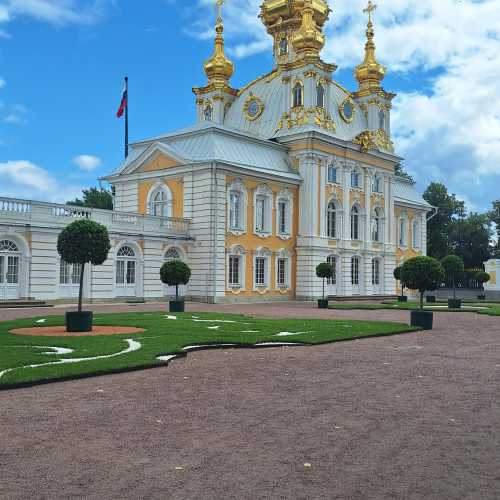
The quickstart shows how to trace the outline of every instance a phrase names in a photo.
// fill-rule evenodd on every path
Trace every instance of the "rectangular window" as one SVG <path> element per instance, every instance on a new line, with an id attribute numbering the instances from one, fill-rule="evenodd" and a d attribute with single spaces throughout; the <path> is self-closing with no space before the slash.
<path id="1" fill-rule="evenodd" d="M 282 287 L 287 286 L 287 264 L 288 262 L 286 258 L 279 258 L 277 262 L 277 282 L 278 286 Z"/>
<path id="2" fill-rule="evenodd" d="M 264 286 L 266 283 L 266 259 L 262 257 L 256 257 L 255 262 L 255 282 L 257 286 Z"/>
<path id="3" fill-rule="evenodd" d="M 406 224 L 404 220 L 400 220 L 400 233 L 399 242 L 400 246 L 406 246 Z"/>
<path id="4" fill-rule="evenodd" d="M 352 285 L 356 285 L 355 286 L 359 285 L 360 280 L 359 269 L 359 259 L 353 257 L 352 262 L 352 267 L 351 271 Z"/>
<path id="5" fill-rule="evenodd" d="M 61 260 L 60 263 L 60 284 L 65 285 L 70 284 L 70 264 L 69 264 L 63 260 Z"/>
<path id="6" fill-rule="evenodd" d="M 375 258 L 372 262 L 372 284 L 375 285 L 380 285 L 380 261 L 376 259 Z"/>
<path id="7" fill-rule="evenodd" d="M 80 283 L 81 265 L 79 264 L 73 264 L 72 267 L 72 284 L 75 285 L 79 285 Z"/>
<path id="8" fill-rule="evenodd" d="M 230 193 L 230 228 L 235 229 L 241 229 L 241 196 L 237 193 Z"/>
<path id="9" fill-rule="evenodd" d="M 116 264 L 116 283 L 119 284 L 124 284 L 125 282 L 125 261 L 119 260 Z"/>
<path id="10" fill-rule="evenodd" d="M 335 257 L 331 256 L 327 259 L 328 265 L 329 263 L 332 269 L 332 277 L 328 279 L 328 285 L 332 286 L 336 285 L 337 277 L 337 260 Z"/>
<path id="11" fill-rule="evenodd" d="M 0 256 L 0 284 L 3 283 L 4 283 L 4 256 Z"/>
<path id="12" fill-rule="evenodd" d="M 286 234 L 288 233 L 287 212 L 287 202 L 285 201 L 280 201 L 278 205 L 278 216 L 279 230 L 279 234 Z"/>
<path id="13" fill-rule="evenodd" d="M 266 220 L 266 200 L 263 196 L 256 199 L 256 222 L 255 227 L 256 225 L 256 231 L 261 232 L 265 232 Z"/>
<path id="14" fill-rule="evenodd" d="M 7 284 L 18 284 L 19 280 L 19 258 L 15 256 L 8 256 L 7 277 Z"/>
<path id="15" fill-rule="evenodd" d="M 381 179 L 377 177 L 375 177 L 373 184 L 373 191 L 376 193 L 381 193 Z"/>
<path id="16" fill-rule="evenodd" d="M 240 257 L 238 256 L 230 256 L 229 259 L 229 284 L 232 285 L 240 285 L 239 271 L 240 261 Z"/>
<path id="17" fill-rule="evenodd" d="M 127 261 L 127 273 L 126 277 L 127 281 L 125 282 L 129 285 L 135 284 L 135 261 Z"/>
<path id="18" fill-rule="evenodd" d="M 354 188 L 359 188 L 360 186 L 360 174 L 357 172 L 352 172 L 351 175 L 351 186 Z"/>
<path id="19" fill-rule="evenodd" d="M 420 236 L 419 231 L 419 226 L 417 222 L 415 221 L 413 224 L 413 232 L 412 230 L 413 236 L 413 248 L 415 249 L 419 249 L 420 247 L 419 240 Z"/>
<path id="20" fill-rule="evenodd" d="M 331 166 L 329 167 L 328 168 L 328 182 L 331 183 L 337 183 L 337 168 L 335 167 Z"/>

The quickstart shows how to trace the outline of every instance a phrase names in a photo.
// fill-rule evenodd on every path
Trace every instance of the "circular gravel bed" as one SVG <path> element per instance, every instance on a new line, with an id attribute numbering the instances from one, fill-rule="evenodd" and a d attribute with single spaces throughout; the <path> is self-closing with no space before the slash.
<path id="1" fill-rule="evenodd" d="M 84 336 L 95 336 L 116 335 L 140 333 L 144 332 L 144 329 L 132 327 L 114 326 L 94 326 L 92 332 L 70 333 L 67 332 L 65 326 L 59 327 L 38 327 L 14 329 L 9 332 L 16 335 L 29 336 L 62 337 L 67 336 L 67 337 Z"/>

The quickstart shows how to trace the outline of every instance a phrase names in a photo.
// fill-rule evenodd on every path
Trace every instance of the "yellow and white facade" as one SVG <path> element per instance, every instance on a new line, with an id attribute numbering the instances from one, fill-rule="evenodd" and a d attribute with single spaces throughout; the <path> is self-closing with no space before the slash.
<path id="1" fill-rule="evenodd" d="M 355 69 L 359 87 L 353 92 L 342 87 L 332 78 L 337 66 L 323 62 L 319 54 L 325 42 L 323 27 L 331 13 L 325 0 L 266 0 L 261 7 L 261 18 L 274 42 L 274 69 L 238 90 L 229 84 L 235 69 L 225 54 L 222 17 L 218 14 L 214 52 L 204 66 L 208 81 L 204 87 L 194 88 L 198 123 L 189 128 L 133 144 L 129 156 L 116 172 L 105 178 L 114 188 L 115 210 L 108 215 L 95 212 L 92 217 L 119 221 L 110 227 L 114 245 L 103 275 L 100 269 L 89 270 L 86 297 L 100 299 L 132 296 L 156 300 L 172 293 L 159 284 L 159 266 L 170 258 L 182 258 L 192 267 L 192 279 L 184 293 L 190 298 L 211 302 L 249 300 L 314 299 L 321 296 L 322 282 L 315 275 L 315 268 L 320 262 L 330 261 L 336 273 L 327 285 L 330 296 L 395 295 L 394 267 L 409 257 L 426 253 L 426 221 L 431 208 L 416 191 L 413 184 L 393 174 L 401 159 L 395 154 L 391 136 L 391 102 L 395 96 L 381 88 L 386 69 L 376 61 L 372 15 L 374 7 L 369 1 L 367 36 L 364 61 Z M 57 279 L 51 292 L 37 294 L 29 279 L 21 295 L 58 299 Z M 31 260 L 30 235 L 25 235 L 25 252 Z M 2 230 L 2 213 L 0 209 L 0 241 L 7 237 Z M 136 278 L 127 288 L 129 275 Z M 19 230 L 4 225 L 11 233 Z"/>

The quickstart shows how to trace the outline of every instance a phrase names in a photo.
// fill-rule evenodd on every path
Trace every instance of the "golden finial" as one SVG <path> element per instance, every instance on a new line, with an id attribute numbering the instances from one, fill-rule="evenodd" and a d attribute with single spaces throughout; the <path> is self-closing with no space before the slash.
<path id="1" fill-rule="evenodd" d="M 374 32 L 372 18 L 372 14 L 376 9 L 378 7 L 369 0 L 368 5 L 363 11 L 363 12 L 368 14 L 368 21 L 366 34 L 367 40 L 365 47 L 365 57 L 363 63 L 356 68 L 355 74 L 360 86 L 358 93 L 367 95 L 380 90 L 381 88 L 381 83 L 385 76 L 386 70 L 384 66 L 378 63 L 376 59 L 375 53 Z"/>
<path id="2" fill-rule="evenodd" d="M 215 45 L 212 57 L 205 63 L 204 68 L 210 84 L 212 84 L 217 87 L 223 87 L 228 84 L 228 82 L 234 72 L 234 68 L 233 64 L 226 56 L 224 52 L 224 40 L 223 35 L 224 27 L 222 19 L 222 6 L 225 0 L 216 0 L 216 8 L 217 12 Z"/>
<path id="3" fill-rule="evenodd" d="M 315 13 L 312 0 L 304 0 L 302 14 L 302 23 L 300 29 L 292 36 L 292 43 L 296 53 L 311 57 L 315 59 L 319 59 L 319 54 L 325 43 L 325 37 L 318 26 L 314 15 Z"/>

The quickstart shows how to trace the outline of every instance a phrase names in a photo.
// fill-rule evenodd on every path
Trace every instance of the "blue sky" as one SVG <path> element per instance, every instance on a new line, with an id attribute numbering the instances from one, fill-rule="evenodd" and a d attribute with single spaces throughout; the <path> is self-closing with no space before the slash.
<path id="1" fill-rule="evenodd" d="M 139 140 L 194 123 L 194 98 L 190 88 L 206 83 L 201 66 L 212 50 L 213 0 L 0 0 L 0 195 L 63 201 L 117 167 L 123 157 L 123 121 L 115 118 L 125 74 L 130 77 L 130 140 Z M 407 158 L 406 165 L 422 189 L 432 180 L 443 181 L 475 210 L 487 209 L 492 199 L 499 198 L 500 174 L 500 3 L 496 0 L 475 1 L 441 0 L 381 0 L 376 15 L 376 39 L 379 58 L 390 70 L 383 87 L 399 94 L 393 114 L 393 133 L 399 153 Z M 257 17 L 260 0 L 228 0 L 225 15 L 227 46 L 236 67 L 233 86 L 241 86 L 272 68 L 271 41 Z M 323 57 L 340 65 L 335 77 L 343 85 L 355 89 L 351 70 L 362 58 L 366 20 L 362 13 L 365 0 L 339 0 L 330 2 L 333 12 L 326 30 L 328 41 Z"/>

